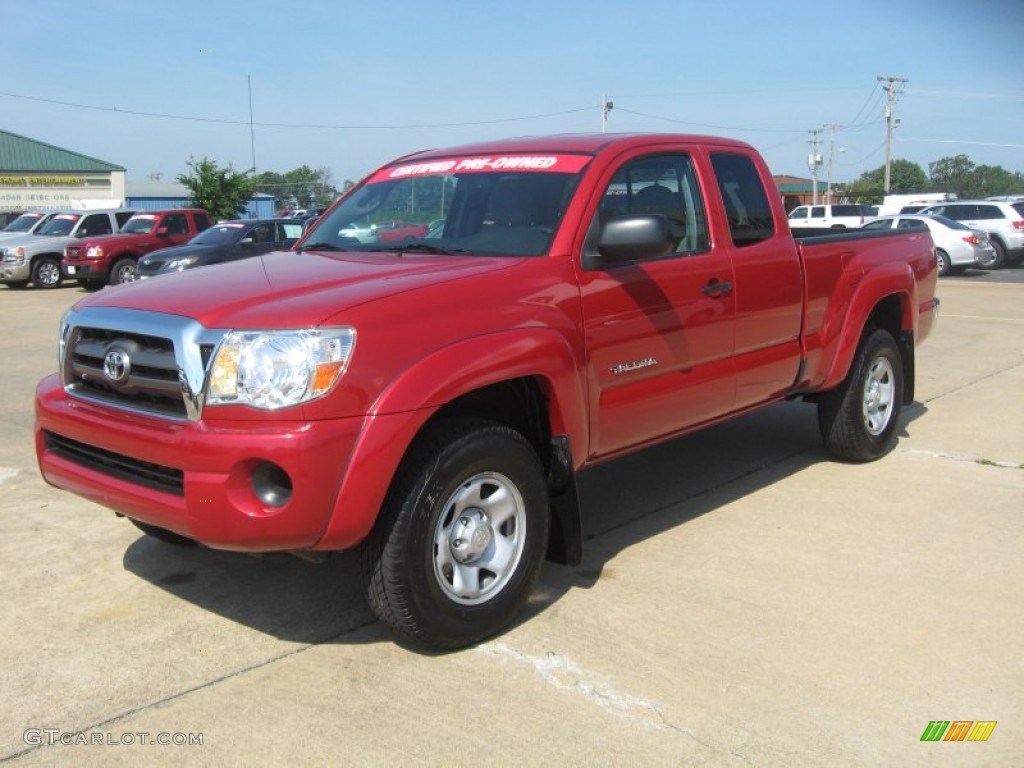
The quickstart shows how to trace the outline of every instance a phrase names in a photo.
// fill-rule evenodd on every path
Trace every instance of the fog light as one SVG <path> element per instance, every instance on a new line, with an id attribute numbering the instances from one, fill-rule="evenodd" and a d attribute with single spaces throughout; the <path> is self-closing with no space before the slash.
<path id="1" fill-rule="evenodd" d="M 251 478 L 252 489 L 257 498 L 264 504 L 271 507 L 283 507 L 291 498 L 293 490 L 291 479 L 285 471 L 276 465 L 268 462 L 262 462 L 252 471 Z"/>

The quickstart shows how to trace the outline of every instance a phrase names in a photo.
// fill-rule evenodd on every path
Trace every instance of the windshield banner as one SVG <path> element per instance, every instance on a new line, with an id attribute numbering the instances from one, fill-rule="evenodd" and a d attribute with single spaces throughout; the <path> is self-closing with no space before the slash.
<path id="1" fill-rule="evenodd" d="M 410 177 L 479 172 L 516 171 L 575 173 L 583 169 L 590 159 L 589 155 L 570 154 L 542 155 L 517 155 L 478 156 L 424 161 L 399 165 L 385 168 L 375 173 L 368 183 L 373 183 Z"/>

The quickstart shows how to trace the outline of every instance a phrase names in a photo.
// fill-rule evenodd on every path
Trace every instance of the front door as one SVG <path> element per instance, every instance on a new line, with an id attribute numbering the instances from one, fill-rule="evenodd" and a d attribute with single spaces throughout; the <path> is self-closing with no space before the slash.
<path id="1" fill-rule="evenodd" d="M 667 256 L 580 272 L 582 304 L 588 357 L 591 430 L 590 457 L 603 456 L 680 431 L 729 412 L 733 408 L 735 383 L 732 360 L 736 306 L 733 293 L 734 275 L 729 246 L 711 242 L 705 194 L 693 158 L 688 152 L 667 152 L 631 156 L 609 172 L 583 249 L 595 249 L 599 226 L 610 217 L 625 214 L 661 214 L 667 217 L 674 248 Z"/>

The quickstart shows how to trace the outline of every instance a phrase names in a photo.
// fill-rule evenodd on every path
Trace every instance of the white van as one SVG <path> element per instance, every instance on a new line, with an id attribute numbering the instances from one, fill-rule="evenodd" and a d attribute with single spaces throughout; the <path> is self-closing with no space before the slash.
<path id="1" fill-rule="evenodd" d="M 837 204 L 835 205 L 805 205 L 796 207 L 788 216 L 790 228 L 860 228 L 870 215 L 866 210 L 866 206 L 858 204 Z"/>

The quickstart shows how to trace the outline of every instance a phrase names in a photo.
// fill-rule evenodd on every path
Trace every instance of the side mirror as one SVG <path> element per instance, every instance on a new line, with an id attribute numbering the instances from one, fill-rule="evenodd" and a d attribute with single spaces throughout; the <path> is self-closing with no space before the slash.
<path id="1" fill-rule="evenodd" d="M 669 255 L 672 249 L 667 218 L 660 214 L 618 216 L 606 222 L 601 228 L 596 245 L 597 255 L 592 254 L 584 266 L 589 269 L 596 269 L 606 266 Z"/>

